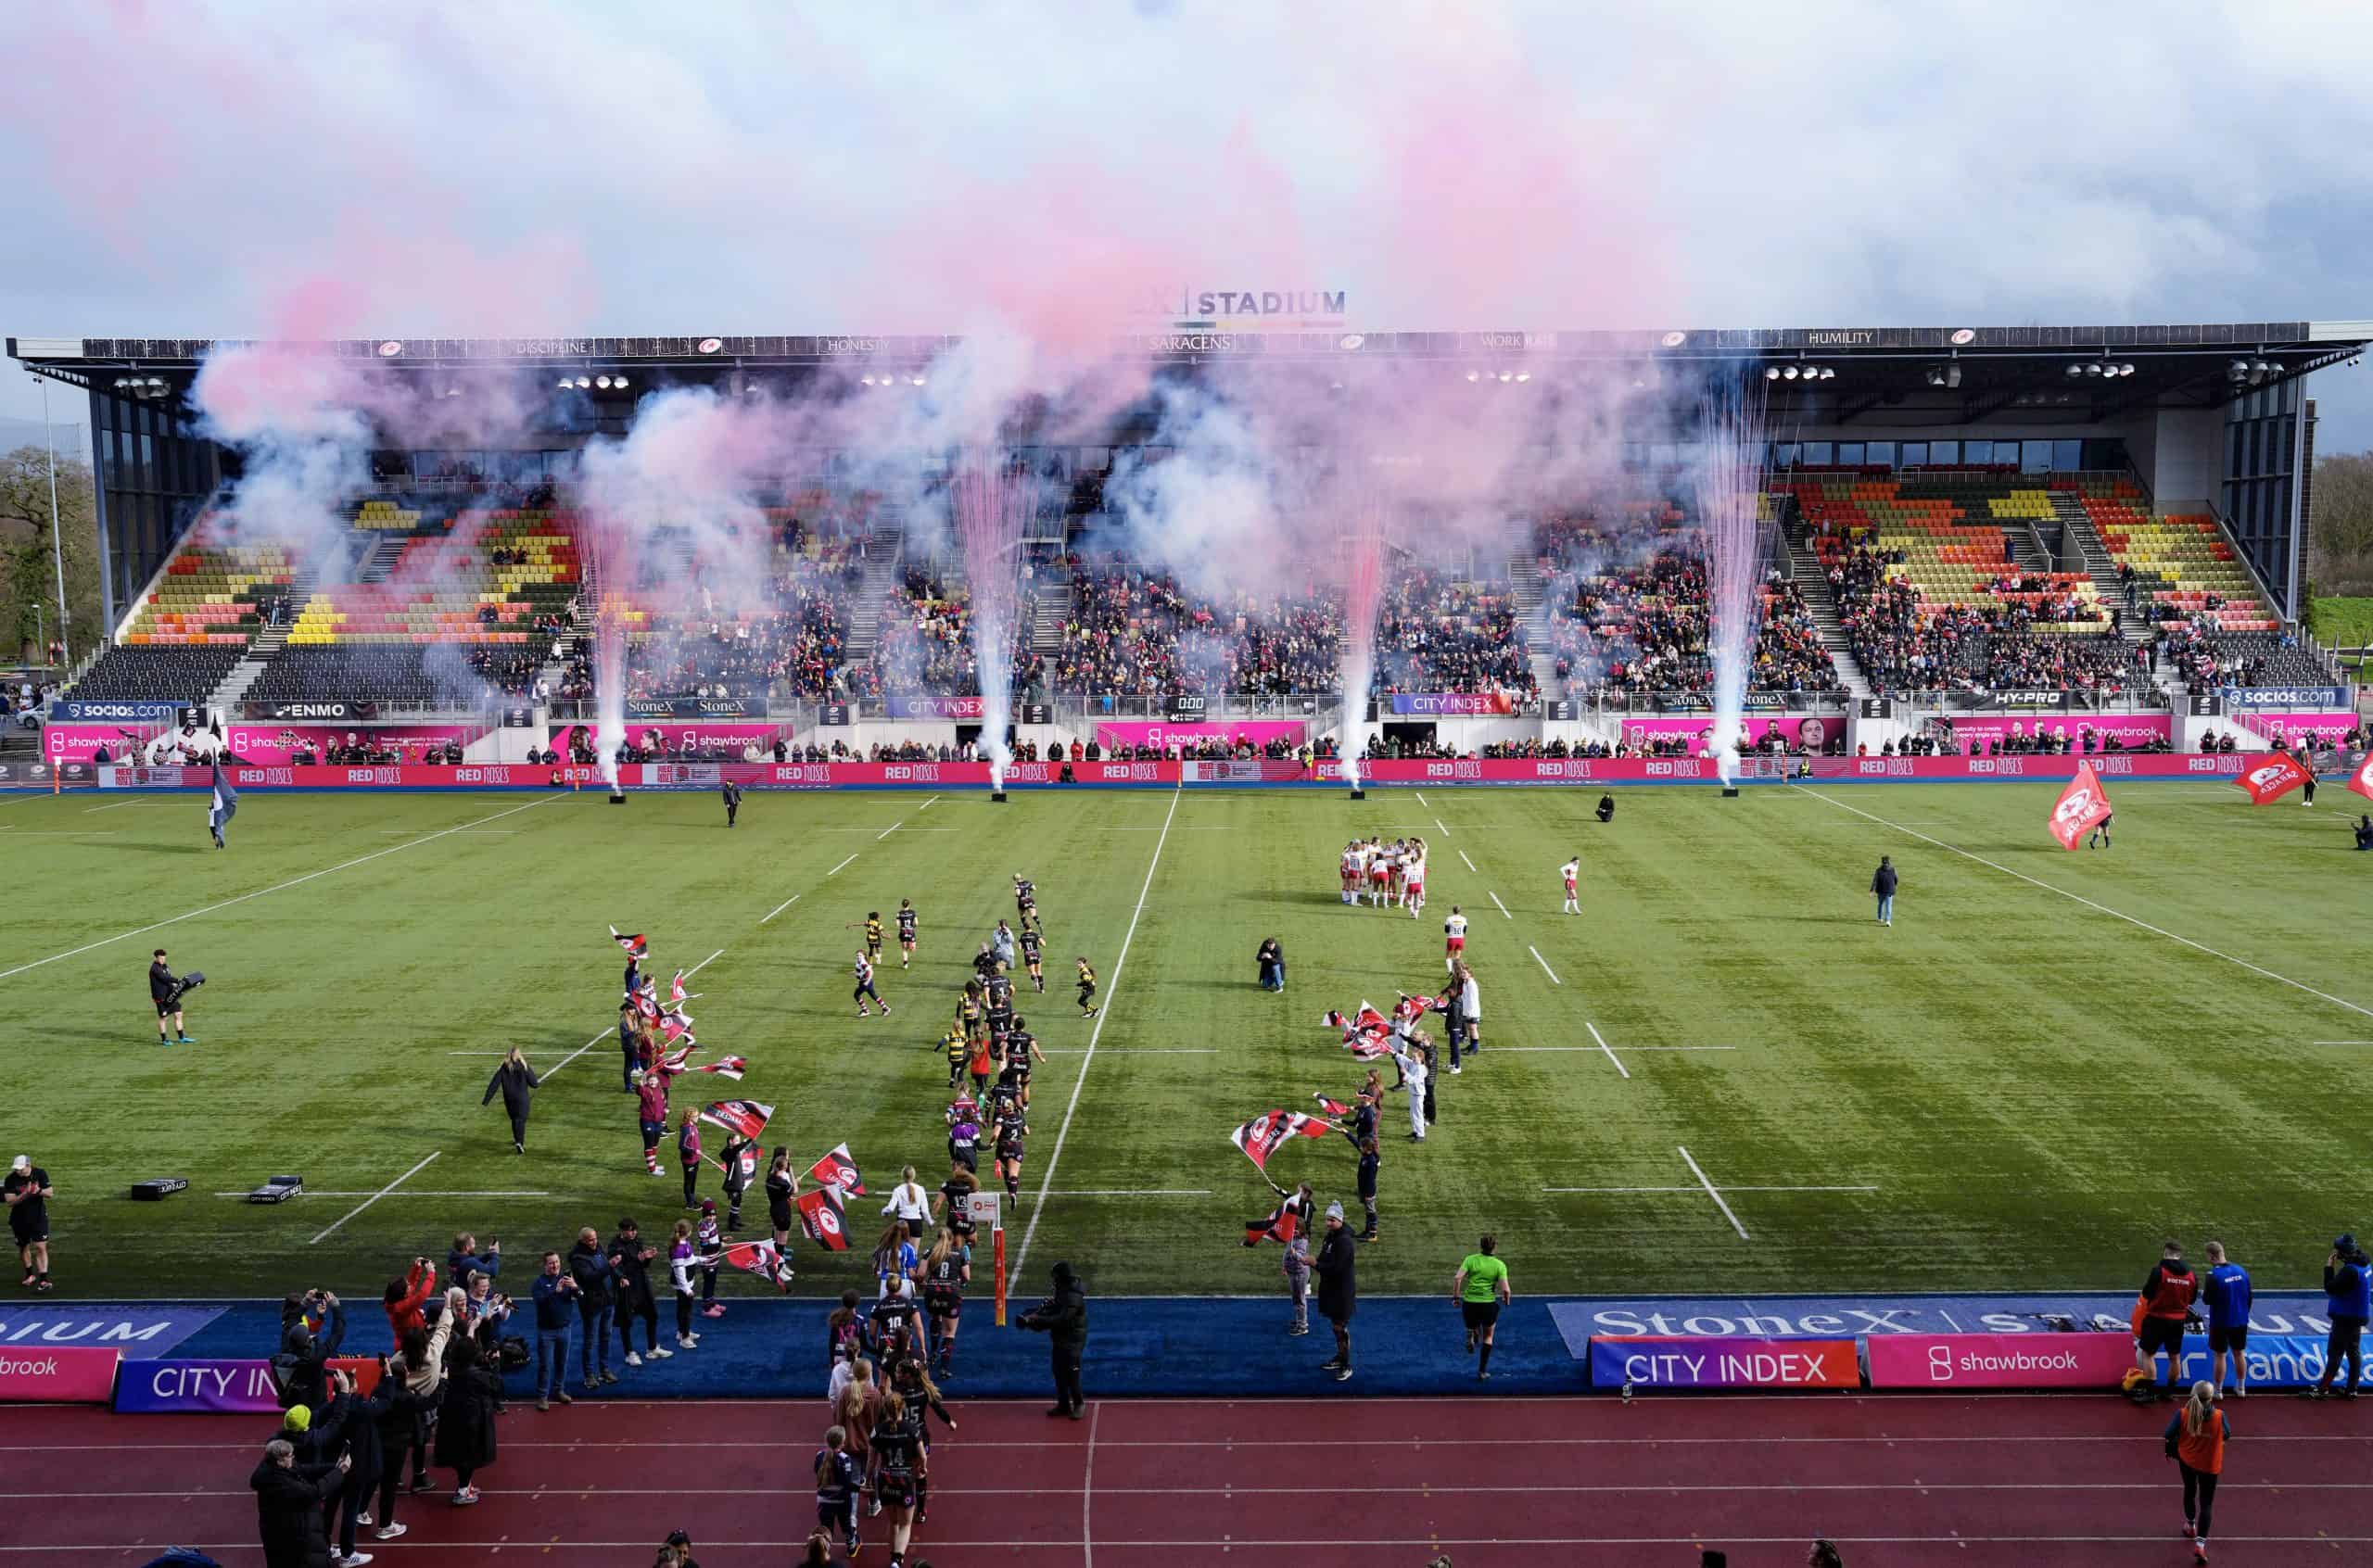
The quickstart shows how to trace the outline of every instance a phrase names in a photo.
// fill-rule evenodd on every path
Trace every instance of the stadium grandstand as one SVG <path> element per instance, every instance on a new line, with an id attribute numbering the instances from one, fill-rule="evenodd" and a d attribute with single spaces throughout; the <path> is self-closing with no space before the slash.
<path id="1" fill-rule="evenodd" d="M 1941 716 L 1997 707 L 2214 713 L 2217 692 L 2253 686 L 2339 688 L 2339 670 L 2297 627 L 2314 371 L 2354 358 L 2373 327 L 2294 322 L 2193 326 L 1343 335 L 1181 331 L 1127 344 L 1169 377 L 1306 361 L 1465 379 L 1483 396 L 1555 398 L 1563 377 L 1732 378 L 1763 400 L 1759 626 L 1747 686 L 1758 712 L 1836 714 L 1829 744 L 1881 746 L 1927 731 Z M 241 476 L 241 455 L 207 440 L 188 401 L 206 340 L 9 339 L 27 369 L 86 392 L 95 437 L 109 646 L 69 678 L 67 701 L 176 704 L 258 719 L 323 714 L 382 723 L 538 705 L 554 725 L 590 718 L 597 693 L 590 640 L 597 603 L 614 604 L 628 633 L 625 692 L 639 714 L 772 719 L 790 746 L 970 740 L 913 705 L 979 695 L 964 569 L 906 528 L 906 500 L 850 482 L 843 452 L 790 450 L 761 504 L 762 591 L 727 595 L 691 536 L 655 525 L 615 581 L 595 583 L 573 487 L 585 443 L 625 431 L 640 397 L 671 385 L 787 395 L 852 373 L 899 396 L 919 383 L 946 339 L 792 337 L 336 342 L 319 348 L 401 377 L 504 370 L 553 388 L 547 414 L 510 450 L 379 450 L 331 527 L 297 544 L 227 537 L 209 509 Z M 1341 715 L 1339 740 L 1422 749 L 1495 744 L 1621 745 L 1628 715 L 1704 714 L 1711 700 L 1707 564 L 1690 499 L 1691 431 L 1662 420 L 1629 434 L 1618 480 L 1596 493 L 1542 496 L 1534 515 L 1508 518 L 1505 552 L 1397 548 L 1378 623 L 1371 714 Z M 1146 423 L 1133 411 L 1100 443 L 1024 448 L 1040 499 L 1023 544 L 1029 567 L 1012 654 L 1016 696 L 1061 740 L 1103 716 L 1337 712 L 1344 607 L 1321 585 L 1206 596 L 1117 525 L 1103 490 L 1115 467 L 1145 460 Z M 1492 726 L 1394 722 L 1397 696 L 1489 695 Z"/>

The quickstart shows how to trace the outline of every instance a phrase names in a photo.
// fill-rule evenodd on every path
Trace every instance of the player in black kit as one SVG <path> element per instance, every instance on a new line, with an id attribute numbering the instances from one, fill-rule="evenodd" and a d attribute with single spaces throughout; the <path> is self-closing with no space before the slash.
<path id="1" fill-rule="evenodd" d="M 1012 1078 L 1018 1091 L 1020 1105 L 1026 1110 L 1030 1101 L 1030 1079 L 1033 1061 L 1042 1063 L 1047 1059 L 1033 1036 L 1024 1027 L 1025 1019 L 1015 1015 L 1005 1037 L 1005 1073 Z"/>
<path id="2" fill-rule="evenodd" d="M 904 969 L 909 966 L 916 945 L 918 915 L 909 900 L 903 898 L 895 916 L 898 943 L 901 949 L 901 966 Z"/>
<path id="3" fill-rule="evenodd" d="M 1026 929 L 1037 924 L 1037 913 L 1034 899 L 1034 883 L 1016 872 L 1013 877 L 1017 912 L 1017 923 Z"/>
<path id="4" fill-rule="evenodd" d="M 1046 987 L 1041 965 L 1043 939 L 1035 925 L 1023 927 L 1019 934 L 1020 953 L 1024 965 L 1036 991 L 1043 993 Z"/>
<path id="5" fill-rule="evenodd" d="M 996 1125 L 994 1146 L 996 1173 L 1002 1178 L 1009 1196 L 1018 1202 L 1024 1146 L 1029 1131 L 1018 1106 L 1007 1094 L 1006 1085 L 1000 1083 L 996 1094 L 1005 1097 L 1011 1108 L 1002 1114 Z"/>

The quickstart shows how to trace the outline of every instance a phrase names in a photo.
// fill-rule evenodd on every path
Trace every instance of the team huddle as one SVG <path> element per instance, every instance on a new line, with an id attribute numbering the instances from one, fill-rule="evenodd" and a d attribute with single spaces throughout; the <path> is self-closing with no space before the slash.
<path id="1" fill-rule="evenodd" d="M 1377 839 L 1355 840 L 1346 845 L 1340 859 L 1340 899 L 1347 905 L 1359 905 L 1364 899 L 1373 908 L 1406 908 L 1415 919 L 1423 908 L 1428 850 L 1424 840 L 1413 837 L 1386 842 Z"/>

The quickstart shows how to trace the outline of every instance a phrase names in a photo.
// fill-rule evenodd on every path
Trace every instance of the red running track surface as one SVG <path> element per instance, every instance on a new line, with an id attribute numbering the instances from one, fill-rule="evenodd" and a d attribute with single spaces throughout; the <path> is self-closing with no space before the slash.
<path id="1" fill-rule="evenodd" d="M 2140 1411 L 2110 1396 L 1838 1396 L 1665 1398 L 1098 1402 L 1080 1423 L 1048 1419 L 1030 1403 L 957 1403 L 959 1432 L 935 1437 L 932 1516 L 908 1555 L 943 1568 L 1191 1568 L 1285 1556 L 1294 1568 L 1418 1568 L 1442 1551 L 1460 1568 L 1577 1563 L 1692 1568 L 1698 1546 L 1725 1548 L 1734 1568 L 1796 1568 L 1816 1533 L 1838 1539 L 1850 1568 L 2093 1568 L 2120 1563 L 2183 1565 L 2178 1484 L 2159 1438 L 2173 1406 Z M 443 1492 L 401 1498 L 402 1539 L 357 1543 L 390 1568 L 520 1559 L 586 1568 L 646 1568 L 669 1528 L 688 1528 L 704 1568 L 779 1568 L 794 1561 L 814 1519 L 805 1468 L 826 1423 L 822 1402 L 615 1401 L 542 1413 L 514 1404 L 476 1508 L 453 1509 Z M 138 1564 L 171 1544 L 195 1545 L 236 1568 L 260 1563 L 247 1478 L 274 1424 L 269 1417 L 118 1416 L 92 1409 L 0 1407 L 0 1563 Z M 2261 1567 L 2373 1562 L 2373 1405 L 2313 1404 L 2270 1395 L 2230 1408 L 2236 1432 L 2218 1503 L 2215 1560 Z M 884 1521 L 868 1520 L 862 1564 L 887 1562 Z"/>

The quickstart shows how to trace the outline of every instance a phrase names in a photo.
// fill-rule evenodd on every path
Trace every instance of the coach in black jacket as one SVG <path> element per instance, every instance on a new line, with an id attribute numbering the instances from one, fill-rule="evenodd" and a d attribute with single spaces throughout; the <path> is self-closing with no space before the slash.
<path id="1" fill-rule="evenodd" d="M 490 1079 L 481 1101 L 482 1107 L 501 1093 L 511 1126 L 515 1152 L 524 1155 L 524 1140 L 533 1091 L 539 1086 L 540 1081 L 518 1047 L 513 1046 Z M 456 1283 L 467 1283 L 457 1279 Z"/>
<path id="2" fill-rule="evenodd" d="M 345 1463 L 297 1467 L 293 1447 L 288 1442 L 275 1439 L 265 1446 L 265 1456 L 250 1476 L 249 1485 L 257 1496 L 259 1530 L 266 1568 L 330 1568 L 331 1559 L 323 1510 L 326 1479 L 341 1473 Z"/>
<path id="3" fill-rule="evenodd" d="M 1087 1330 L 1087 1317 L 1085 1290 L 1069 1263 L 1058 1261 L 1052 1268 L 1053 1294 L 1022 1315 L 1019 1321 L 1022 1328 L 1049 1334 L 1056 1403 L 1047 1412 L 1049 1416 L 1081 1420 L 1084 1412 L 1081 1370 Z"/>

